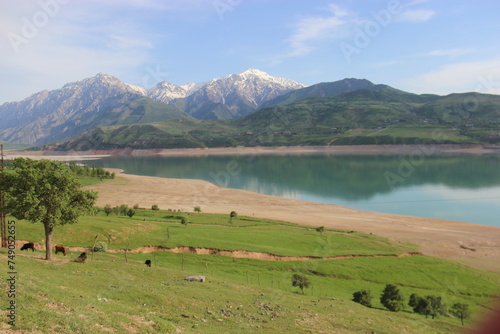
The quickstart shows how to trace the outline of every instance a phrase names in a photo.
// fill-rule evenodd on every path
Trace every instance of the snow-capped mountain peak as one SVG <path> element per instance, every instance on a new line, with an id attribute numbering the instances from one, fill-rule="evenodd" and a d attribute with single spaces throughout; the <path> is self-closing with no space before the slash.
<path id="1" fill-rule="evenodd" d="M 154 100 L 168 104 L 178 99 L 186 99 L 185 111 L 201 119 L 214 118 L 231 118 L 240 117 L 256 110 L 265 102 L 275 97 L 305 86 L 294 81 L 272 76 L 267 73 L 257 69 L 250 68 L 240 73 L 227 75 L 221 78 L 216 78 L 209 81 L 198 83 L 191 83 L 181 86 L 174 85 L 166 82 L 162 82 L 146 90 L 146 95 Z M 214 109 L 223 110 L 217 114 L 213 113 Z"/>

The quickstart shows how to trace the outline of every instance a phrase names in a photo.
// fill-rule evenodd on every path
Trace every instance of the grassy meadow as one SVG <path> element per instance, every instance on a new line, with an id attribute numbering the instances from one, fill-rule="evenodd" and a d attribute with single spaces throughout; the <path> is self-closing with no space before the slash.
<path id="1" fill-rule="evenodd" d="M 469 304 L 475 318 L 484 314 L 492 296 L 498 293 L 498 274 L 470 268 L 457 263 L 426 256 L 389 257 L 376 255 L 395 255 L 418 251 L 418 247 L 410 244 L 392 243 L 381 237 L 354 232 L 325 229 L 321 234 L 311 227 L 252 217 L 239 217 L 229 220 L 229 215 L 190 213 L 161 210 L 138 209 L 132 218 L 112 213 L 107 217 L 102 211 L 93 216 L 82 216 L 78 224 L 55 227 L 54 243 L 70 247 L 91 247 L 95 239 L 107 242 L 109 251 L 96 253 L 84 263 L 72 262 L 81 252 L 69 252 L 66 257 L 59 253 L 52 262 L 43 261 L 44 251 L 27 252 L 16 250 L 17 282 L 17 314 L 16 329 L 31 333 L 260 333 L 458 333 L 473 325 L 474 319 L 466 320 L 464 328 L 459 319 L 443 316 L 433 319 L 413 313 L 409 306 L 402 312 L 389 312 L 380 304 L 379 296 L 387 283 L 398 285 L 407 300 L 412 293 L 441 296 L 449 307 L 457 302 Z M 162 251 L 144 254 L 133 250 L 148 245 L 168 247 L 185 246 L 262 252 L 285 256 L 302 256 L 321 257 L 351 255 L 363 255 L 359 257 L 332 260 L 316 259 L 300 261 L 270 261 L 214 255 L 178 254 Z M 16 239 L 43 243 L 43 225 L 16 221 Z M 353 292 L 368 288 L 374 297 L 372 309 L 351 301 Z M 304 293 L 290 284 L 293 273 L 305 274 L 312 284 Z M 183 281 L 188 275 L 204 275 L 208 279 L 205 283 Z M 7 252 L 2 248 L 0 255 L 2 262 L 6 264 Z M 153 264 L 150 269 L 143 264 L 149 258 Z M 2 279 L 1 290 L 7 290 L 6 282 Z M 186 226 L 181 224 L 182 216 L 189 222 Z M 1 330 L 9 326 L 3 321 Z"/>

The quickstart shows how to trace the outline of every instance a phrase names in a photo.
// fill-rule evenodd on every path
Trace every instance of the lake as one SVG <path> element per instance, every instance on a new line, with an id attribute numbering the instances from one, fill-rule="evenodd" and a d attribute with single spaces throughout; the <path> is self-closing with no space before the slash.
<path id="1" fill-rule="evenodd" d="M 453 220 L 500 227 L 500 155 L 474 155 L 439 155 L 389 156 L 337 155 L 326 153 L 321 154 L 211 156 L 177 157 L 154 156 L 150 157 L 111 157 L 91 162 L 96 166 L 120 168 L 131 174 L 172 178 L 203 179 L 224 187 L 242 189 L 275 196 L 329 204 L 336 204 L 366 211 L 389 213 Z"/>

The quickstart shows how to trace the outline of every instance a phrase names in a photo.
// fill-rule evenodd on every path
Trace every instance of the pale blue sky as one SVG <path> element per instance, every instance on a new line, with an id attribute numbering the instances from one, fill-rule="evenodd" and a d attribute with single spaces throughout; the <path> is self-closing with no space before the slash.
<path id="1" fill-rule="evenodd" d="M 57 89 L 66 83 L 93 76 L 100 72 L 114 75 L 125 82 L 146 88 L 164 80 L 178 85 L 203 81 L 254 68 L 308 85 L 339 80 L 347 77 L 362 78 L 412 92 L 446 94 L 453 92 L 478 91 L 486 93 L 500 93 L 500 1 L 494 0 L 398 0 L 186 0 L 0 0 L 0 103 L 20 100 L 43 89 Z"/>

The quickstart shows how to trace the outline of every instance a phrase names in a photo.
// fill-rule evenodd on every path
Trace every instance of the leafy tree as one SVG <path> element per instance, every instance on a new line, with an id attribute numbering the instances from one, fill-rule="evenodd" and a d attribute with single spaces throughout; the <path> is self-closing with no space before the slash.
<path id="1" fill-rule="evenodd" d="M 310 286 L 310 282 L 307 276 L 298 274 L 294 274 L 292 277 L 292 286 L 297 287 L 298 287 L 302 290 L 302 294 L 304 294 L 304 288 L 308 288 Z"/>
<path id="2" fill-rule="evenodd" d="M 316 230 L 317 232 L 322 233 L 323 233 L 325 228 L 323 227 L 325 226 L 319 226 L 321 227 L 317 227 Z"/>
<path id="3" fill-rule="evenodd" d="M 194 208 L 194 212 L 199 213 L 201 212 L 201 210 L 200 206 L 195 206 Z"/>
<path id="4" fill-rule="evenodd" d="M 411 306 L 414 312 L 423 315 L 427 317 L 431 316 L 433 320 L 436 316 L 445 314 L 446 310 L 446 307 L 441 297 L 433 296 L 427 296 L 422 298 L 415 294 L 411 294 L 409 304 Z"/>
<path id="5" fill-rule="evenodd" d="M 106 252 L 108 247 L 107 243 L 103 241 L 97 241 L 94 247 L 94 252 Z"/>
<path id="6" fill-rule="evenodd" d="M 396 286 L 391 284 L 387 284 L 381 296 L 380 301 L 382 305 L 391 311 L 398 312 L 404 309 L 404 297 L 400 290 Z"/>
<path id="7" fill-rule="evenodd" d="M 110 206 L 112 205 L 106 204 L 105 208 L 104 206 L 104 211 L 107 216 L 113 212 L 113 208 Z"/>
<path id="8" fill-rule="evenodd" d="M 469 309 L 469 304 L 457 303 L 452 306 L 450 310 L 451 314 L 452 314 L 457 317 L 461 320 L 462 325 L 464 325 L 464 321 L 462 320 L 470 318 L 471 314 L 471 312 Z"/>
<path id="9" fill-rule="evenodd" d="M 136 203 L 133 207 L 133 209 L 137 210 L 138 208 L 139 210 L 139 206 L 140 207 L 138 203 Z"/>
<path id="10" fill-rule="evenodd" d="M 120 214 L 123 215 L 127 215 L 127 213 L 129 209 L 128 205 L 124 204 L 120 205 L 118 209 Z"/>
<path id="11" fill-rule="evenodd" d="M 0 187 L 6 194 L 6 211 L 18 219 L 24 219 L 34 223 L 43 223 L 45 232 L 46 260 L 52 260 L 52 237 L 55 226 L 77 223 L 79 216 L 91 212 L 98 193 L 93 191 L 81 190 L 81 186 L 68 166 L 61 162 L 43 159 L 38 161 L 24 158 L 17 158 L 10 164 L 12 169 L 0 173 Z"/>
<path id="12" fill-rule="evenodd" d="M 237 212 L 235 211 L 231 211 L 230 214 L 229 222 L 232 226 L 232 219 L 236 217 L 237 217 Z"/>
<path id="13" fill-rule="evenodd" d="M 187 226 L 188 222 L 186 218 L 184 217 L 182 217 L 181 220 L 181 224 Z"/>
<path id="14" fill-rule="evenodd" d="M 372 307 L 371 301 L 373 298 L 370 290 L 361 290 L 354 293 L 353 294 L 353 301 L 367 307 Z"/>
<path id="15" fill-rule="evenodd" d="M 126 215 L 130 217 L 131 218 L 135 215 L 136 211 L 134 209 L 130 208 L 129 208 L 126 213 Z"/>
<path id="16" fill-rule="evenodd" d="M 159 209 L 158 205 L 154 204 L 155 205 L 152 205 L 151 209 L 154 211 L 158 211 Z"/>

